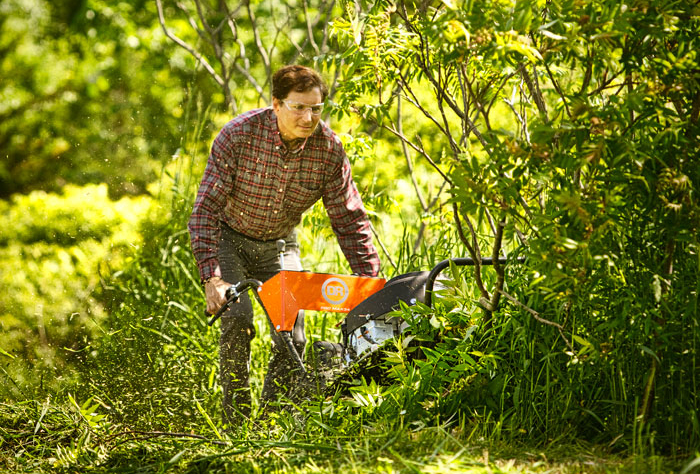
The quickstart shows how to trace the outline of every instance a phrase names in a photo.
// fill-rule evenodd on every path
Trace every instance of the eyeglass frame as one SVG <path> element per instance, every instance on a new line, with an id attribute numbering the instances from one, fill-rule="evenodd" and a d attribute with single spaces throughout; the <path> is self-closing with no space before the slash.
<path id="1" fill-rule="evenodd" d="M 303 115 L 308 108 L 312 116 L 320 116 L 323 112 L 324 106 L 325 108 L 325 103 L 323 102 L 315 104 L 306 104 L 294 101 L 284 99 L 279 102 L 284 103 L 285 107 L 292 113 L 299 115 Z M 304 108 L 300 110 L 291 109 L 290 104 L 294 106 L 304 106 Z M 321 109 L 317 112 L 314 112 L 313 109 L 315 107 L 319 107 Z"/>

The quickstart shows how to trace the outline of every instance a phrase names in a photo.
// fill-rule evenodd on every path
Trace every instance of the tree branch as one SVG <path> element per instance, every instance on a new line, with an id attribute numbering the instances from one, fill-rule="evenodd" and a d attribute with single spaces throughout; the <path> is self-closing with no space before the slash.
<path id="1" fill-rule="evenodd" d="M 468 217 L 465 218 L 469 226 L 472 239 L 471 244 L 464 233 L 463 227 L 461 222 L 459 209 L 457 203 L 453 203 L 453 210 L 455 217 L 455 221 L 460 239 L 467 249 L 474 263 L 474 269 L 475 283 L 481 294 L 482 298 L 487 301 L 490 299 L 490 295 L 484 285 L 481 276 L 481 256 L 475 232 Z"/>
<path id="2" fill-rule="evenodd" d="M 317 55 L 320 55 L 321 51 L 315 40 L 313 36 L 313 24 L 309 21 L 308 6 L 308 0 L 303 0 L 303 8 L 306 22 L 307 34 L 308 40 Z M 320 12 L 319 17 L 320 19 Z"/>
<path id="3" fill-rule="evenodd" d="M 159 22 L 166 36 L 181 47 L 187 51 L 201 63 L 207 71 L 215 80 L 220 86 L 224 87 L 224 80 L 214 69 L 209 63 L 204 56 L 187 43 L 169 31 L 166 25 L 161 0 L 156 0 Z"/>
<path id="4" fill-rule="evenodd" d="M 537 107 L 540 114 L 544 118 L 545 123 L 549 123 L 548 113 L 544 99 L 538 83 L 533 81 L 527 70 L 525 62 L 518 67 L 518 71 L 527 87 Z"/>
<path id="5" fill-rule="evenodd" d="M 446 181 L 452 186 L 452 182 L 446 174 L 440 169 L 432 158 L 425 151 L 422 146 L 420 147 L 416 145 L 412 142 L 406 137 L 402 134 L 397 131 L 393 126 L 391 127 L 381 124 L 377 124 L 382 128 L 392 133 L 407 144 L 417 152 L 423 156 L 431 165 L 443 178 Z"/>
<path id="6" fill-rule="evenodd" d="M 258 51 L 260 55 L 261 61 L 265 69 L 267 77 L 271 77 L 271 68 L 269 55 L 262 42 L 260 35 L 256 17 L 254 12 L 250 4 L 250 0 L 245 0 L 245 5 L 247 9 L 249 19 L 251 23 L 254 40 Z"/>
<path id="7" fill-rule="evenodd" d="M 551 326 L 557 328 L 562 338 L 567 346 L 571 352 L 575 355 L 576 353 L 573 347 L 563 332 L 564 328 L 559 324 L 555 322 L 542 318 L 537 311 L 520 302 L 520 301 L 506 292 L 502 290 L 498 291 L 507 299 L 518 306 L 522 308 L 532 315 L 534 319 L 543 324 Z"/>
<path id="8" fill-rule="evenodd" d="M 490 305 L 493 309 L 493 311 L 497 311 L 501 294 L 501 290 L 503 289 L 505 278 L 505 271 L 501 264 L 499 259 L 501 252 L 503 235 L 506 223 L 505 218 L 502 218 L 498 223 L 493 246 L 492 258 L 493 266 L 497 276 L 496 286 L 490 301 Z"/>

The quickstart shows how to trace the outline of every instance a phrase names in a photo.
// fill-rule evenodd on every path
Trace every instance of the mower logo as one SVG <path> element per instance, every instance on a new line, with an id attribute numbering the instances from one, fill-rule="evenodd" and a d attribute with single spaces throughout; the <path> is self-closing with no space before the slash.
<path id="1" fill-rule="evenodd" d="M 322 285 L 322 296 L 330 305 L 340 305 L 346 301 L 349 295 L 349 290 L 347 285 L 343 280 L 333 277 L 326 280 Z"/>

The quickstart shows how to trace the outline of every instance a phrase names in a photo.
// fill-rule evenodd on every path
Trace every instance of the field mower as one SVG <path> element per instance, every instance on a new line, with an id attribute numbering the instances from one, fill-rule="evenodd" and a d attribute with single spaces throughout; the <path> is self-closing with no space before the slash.
<path id="1" fill-rule="evenodd" d="M 431 307 L 435 287 L 441 272 L 452 264 L 458 266 L 474 266 L 474 260 L 470 258 L 453 258 L 442 261 L 429 271 L 421 271 L 402 274 L 387 281 L 383 278 L 284 270 L 283 256 L 286 243 L 281 239 L 277 244 L 282 270 L 264 283 L 253 279 L 246 279 L 231 286 L 226 293 L 227 301 L 209 320 L 210 327 L 246 290 L 253 293 L 266 313 L 269 322 L 281 337 L 302 375 L 306 376 L 313 375 L 313 379 L 318 386 L 319 379 L 324 387 L 331 384 L 334 377 L 347 372 L 381 348 L 386 342 L 399 336 L 408 326 L 407 322 L 395 314 L 401 302 L 411 306 L 419 302 Z M 299 310 L 311 310 L 344 313 L 348 315 L 340 322 L 341 342 L 317 341 L 312 346 L 313 361 L 308 368 L 293 345 L 291 335 Z M 493 265 L 493 258 L 482 258 L 481 265 Z M 506 263 L 506 259 L 499 259 L 499 263 Z"/>

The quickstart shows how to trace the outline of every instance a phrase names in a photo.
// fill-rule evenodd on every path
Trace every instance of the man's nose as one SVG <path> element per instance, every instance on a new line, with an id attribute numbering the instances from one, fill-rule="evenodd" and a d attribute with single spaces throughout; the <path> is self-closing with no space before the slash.
<path id="1" fill-rule="evenodd" d="M 310 107 L 306 107 L 302 112 L 302 117 L 304 120 L 311 121 L 313 118 L 312 112 Z"/>

